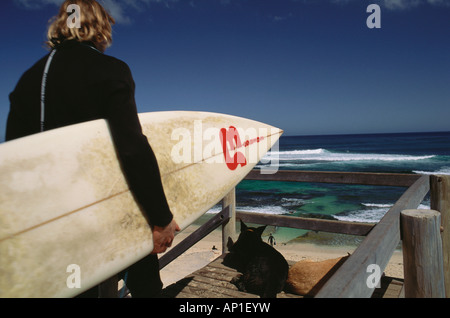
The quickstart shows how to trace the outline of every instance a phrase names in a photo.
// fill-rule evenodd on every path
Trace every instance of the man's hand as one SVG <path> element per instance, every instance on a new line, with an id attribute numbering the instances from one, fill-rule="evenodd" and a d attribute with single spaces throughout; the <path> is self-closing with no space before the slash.
<path id="1" fill-rule="evenodd" d="M 174 219 L 168 225 L 164 227 L 154 226 L 153 229 L 153 234 L 154 248 L 151 254 L 156 254 L 165 252 L 167 248 L 171 246 L 173 241 L 175 232 L 180 231 L 178 224 L 177 224 Z"/>

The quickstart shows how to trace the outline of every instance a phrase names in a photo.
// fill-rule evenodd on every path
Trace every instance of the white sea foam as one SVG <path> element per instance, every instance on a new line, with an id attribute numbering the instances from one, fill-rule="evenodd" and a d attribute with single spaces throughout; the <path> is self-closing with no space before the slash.
<path id="1" fill-rule="evenodd" d="M 281 161 L 292 161 L 296 160 L 337 162 L 342 161 L 384 161 L 388 162 L 397 161 L 413 161 L 430 159 L 436 156 L 434 155 L 404 155 L 394 154 L 356 153 L 334 152 L 321 148 L 313 149 L 269 152 L 264 158 L 265 160 L 269 160 L 273 158 L 277 158 Z"/>
<path id="2" fill-rule="evenodd" d="M 296 206 L 303 205 L 305 202 L 305 200 L 296 198 L 282 198 L 281 200 L 281 204 L 283 207 Z"/>
<path id="3" fill-rule="evenodd" d="M 342 221 L 354 222 L 375 223 L 379 222 L 386 212 L 394 205 L 390 204 L 363 203 L 361 204 L 369 208 L 357 210 L 347 213 L 344 215 L 334 215 L 335 218 Z M 429 204 L 420 204 L 418 209 L 430 209 Z"/>
<path id="4" fill-rule="evenodd" d="M 281 206 L 263 206 L 259 207 L 249 206 L 238 206 L 237 205 L 236 210 L 241 211 L 259 213 L 270 214 L 279 215 L 283 214 L 287 214 L 289 211 L 285 209 Z M 215 206 L 205 213 L 215 214 L 221 211 L 221 207 L 219 206 Z"/>
<path id="5" fill-rule="evenodd" d="M 368 203 L 362 203 L 362 205 L 369 207 L 387 208 L 389 208 L 393 205 L 391 204 L 384 204 Z"/>
<path id="6" fill-rule="evenodd" d="M 313 155 L 322 154 L 327 152 L 325 149 L 321 148 L 317 149 L 310 149 L 302 150 L 282 151 L 274 151 L 269 153 L 269 154 L 274 155 Z"/>
<path id="7" fill-rule="evenodd" d="M 358 210 L 345 214 L 347 215 L 334 215 L 333 217 L 341 221 L 355 222 L 372 223 L 377 223 L 384 215 L 387 211 L 388 209 L 383 208 L 379 208 L 377 209 L 362 210 Z"/>
<path id="8" fill-rule="evenodd" d="M 433 175 L 431 174 L 440 175 L 450 175 L 450 167 L 443 167 L 439 170 L 435 171 L 424 171 L 414 170 L 413 172 L 418 174 Z"/>

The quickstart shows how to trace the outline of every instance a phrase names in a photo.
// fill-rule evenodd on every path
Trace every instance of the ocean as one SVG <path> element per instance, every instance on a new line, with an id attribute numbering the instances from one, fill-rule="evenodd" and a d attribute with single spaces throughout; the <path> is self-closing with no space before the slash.
<path id="1" fill-rule="evenodd" d="M 281 136 L 277 151 L 269 152 L 255 168 L 261 168 L 263 162 L 271 158 L 278 157 L 280 170 L 344 171 L 349 172 L 377 172 L 435 174 L 450 174 L 450 132 L 435 132 L 429 133 L 364 134 L 356 135 Z M 375 223 L 379 221 L 405 190 L 406 188 L 333 184 L 278 182 L 243 180 L 236 188 L 236 210 L 303 217 L 322 218 L 347 221 Z M 272 227 L 268 229 L 275 237 L 278 243 L 282 243 L 301 237 L 305 239 L 314 237 L 314 233 L 304 230 Z M 339 236 L 333 235 L 329 244 L 341 244 Z M 426 198 L 420 207 L 429 208 L 429 198 Z M 217 212 L 220 208 L 216 206 L 209 213 Z"/>

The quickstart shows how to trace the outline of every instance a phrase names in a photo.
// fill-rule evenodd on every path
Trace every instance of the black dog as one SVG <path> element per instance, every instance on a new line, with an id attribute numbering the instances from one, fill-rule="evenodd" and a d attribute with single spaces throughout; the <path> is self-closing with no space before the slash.
<path id="1" fill-rule="evenodd" d="M 289 267 L 284 257 L 276 250 L 273 247 L 262 241 L 261 236 L 266 226 L 255 228 L 247 227 L 241 220 L 241 232 L 238 239 L 230 249 L 230 253 L 224 258 L 224 264 L 233 267 L 243 274 L 234 278 L 231 282 L 236 285 L 239 290 L 256 294 L 263 298 L 275 298 L 277 293 L 282 291 L 288 275 L 288 271 Z"/>

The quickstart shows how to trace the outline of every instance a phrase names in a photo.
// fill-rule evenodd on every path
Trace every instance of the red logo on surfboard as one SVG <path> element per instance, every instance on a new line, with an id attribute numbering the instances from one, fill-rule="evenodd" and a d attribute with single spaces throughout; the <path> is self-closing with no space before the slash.
<path id="1" fill-rule="evenodd" d="M 244 166 L 248 163 L 245 156 L 241 151 L 236 151 L 232 157 L 229 152 L 235 150 L 243 146 L 247 147 L 255 142 L 261 141 L 265 137 L 258 137 L 254 139 L 246 140 L 242 145 L 238 130 L 235 127 L 231 126 L 227 129 L 223 127 L 220 131 L 220 138 L 223 150 L 224 157 L 228 168 L 231 170 L 235 170 L 238 165 Z"/>

